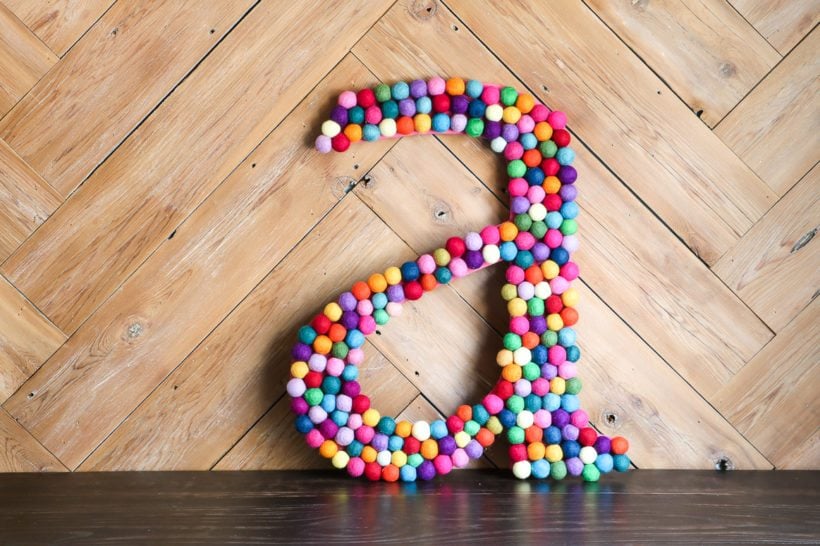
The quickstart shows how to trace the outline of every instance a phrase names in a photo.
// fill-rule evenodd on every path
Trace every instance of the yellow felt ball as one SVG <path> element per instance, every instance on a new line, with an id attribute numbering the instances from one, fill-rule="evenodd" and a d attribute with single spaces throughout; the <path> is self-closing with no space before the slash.
<path id="1" fill-rule="evenodd" d="M 514 124 L 520 120 L 521 116 L 521 111 L 517 107 L 513 106 L 509 106 L 503 109 L 502 119 L 505 123 Z"/>
<path id="2" fill-rule="evenodd" d="M 563 452 L 559 444 L 552 444 L 547 446 L 546 446 L 544 458 L 551 463 L 556 462 L 561 460 L 563 456 Z"/>
<path id="3" fill-rule="evenodd" d="M 331 302 L 326 305 L 324 309 L 324 315 L 333 322 L 339 321 L 343 313 L 343 311 L 339 305 L 339 304 L 335 302 Z"/>
<path id="4" fill-rule="evenodd" d="M 561 187 L 561 183 L 559 179 L 555 176 L 547 176 L 542 184 L 544 191 L 548 194 L 556 194 L 560 191 Z"/>
<path id="5" fill-rule="evenodd" d="M 456 433 L 454 437 L 457 447 L 463 448 L 467 446 L 472 439 L 468 433 L 462 430 Z"/>
<path id="6" fill-rule="evenodd" d="M 386 278 L 381 273 L 375 273 L 369 277 L 367 283 L 372 292 L 376 293 L 380 292 L 384 292 L 387 288 L 388 284 Z"/>
<path id="7" fill-rule="evenodd" d="M 507 283 L 502 286 L 501 293 L 502 298 L 506 301 L 509 301 L 517 297 L 518 291 L 517 287 L 511 283 Z"/>
<path id="8" fill-rule="evenodd" d="M 533 132 L 536 137 L 538 141 L 546 141 L 550 139 L 553 133 L 552 127 L 545 121 L 541 121 L 536 124 L 534 128 Z"/>
<path id="9" fill-rule="evenodd" d="M 538 460 L 543 459 L 545 455 L 546 449 L 545 445 L 541 442 L 533 442 L 527 447 L 527 451 L 529 460 L 534 461 Z"/>
<path id="10" fill-rule="evenodd" d="M 549 330 L 558 331 L 563 327 L 563 321 L 560 314 L 555 313 L 547 315 L 547 326 Z"/>
<path id="11" fill-rule="evenodd" d="M 421 443 L 420 452 L 423 458 L 430 460 L 434 459 L 438 454 L 438 442 L 431 438 L 429 438 Z"/>
<path id="12" fill-rule="evenodd" d="M 396 423 L 395 434 L 400 437 L 405 438 L 409 437 L 412 431 L 412 424 L 408 421 L 404 420 Z"/>
<path id="13" fill-rule="evenodd" d="M 504 428 L 497 416 L 493 415 L 486 421 L 485 427 L 492 433 L 496 435 L 503 433 Z"/>
<path id="14" fill-rule="evenodd" d="M 563 303 L 565 307 L 576 307 L 579 301 L 579 295 L 578 291 L 574 288 L 569 288 L 562 293 L 561 298 Z"/>
<path id="15" fill-rule="evenodd" d="M 389 286 L 396 285 L 400 283 L 402 279 L 401 272 L 399 268 L 395 266 L 391 266 L 385 271 L 384 276 Z"/>
<path id="16" fill-rule="evenodd" d="M 507 305 L 508 313 L 512 317 L 524 316 L 528 310 L 526 301 L 521 298 L 516 297 L 509 301 Z"/>
<path id="17" fill-rule="evenodd" d="M 331 440 L 325 440 L 321 445 L 319 449 L 321 455 L 326 458 L 332 458 L 336 454 L 338 450 L 338 446 L 335 441 Z"/>
<path id="18" fill-rule="evenodd" d="M 552 260 L 545 260 L 541 265 L 541 269 L 544 276 L 547 280 L 551 280 L 559 275 L 560 269 L 556 262 Z"/>
<path id="19" fill-rule="evenodd" d="M 505 367 L 513 363 L 513 352 L 507 349 L 501 349 L 497 354 L 496 361 L 499 366 Z"/>
<path id="20" fill-rule="evenodd" d="M 407 464 L 407 454 L 402 451 L 396 451 L 392 453 L 391 459 L 391 463 L 397 467 L 401 468 L 403 466 Z"/>
<path id="21" fill-rule="evenodd" d="M 379 411 L 374 408 L 368 408 L 362 415 L 362 422 L 366 425 L 372 427 L 376 427 L 378 424 L 381 417 Z"/>
<path id="22" fill-rule="evenodd" d="M 430 116 L 426 114 L 416 114 L 413 119 L 416 132 L 421 133 L 427 132 L 430 130 L 432 122 Z"/>
<path id="23" fill-rule="evenodd" d="M 550 382 L 550 392 L 560 395 L 564 394 L 566 389 L 566 382 L 563 378 L 559 377 L 554 377 Z"/>
<path id="24" fill-rule="evenodd" d="M 347 465 L 349 461 L 350 457 L 348 453 L 343 450 L 338 450 L 333 456 L 331 460 L 333 466 L 338 469 L 344 469 Z"/>
<path id="25" fill-rule="evenodd" d="M 300 361 L 295 361 L 291 366 L 291 375 L 292 377 L 301 379 L 305 377 L 309 371 L 309 368 L 306 362 Z"/>
<path id="26" fill-rule="evenodd" d="M 364 446 L 360 455 L 361 459 L 366 463 L 370 463 L 376 461 L 377 455 L 378 457 L 378 453 L 372 446 L 366 445 L 368 446 Z"/>

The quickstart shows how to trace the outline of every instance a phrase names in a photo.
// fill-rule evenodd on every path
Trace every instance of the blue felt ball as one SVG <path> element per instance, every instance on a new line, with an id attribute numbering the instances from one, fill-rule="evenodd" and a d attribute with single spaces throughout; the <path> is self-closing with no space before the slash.
<path id="1" fill-rule="evenodd" d="M 469 118 L 481 118 L 484 116 L 486 109 L 486 105 L 483 101 L 479 100 L 474 100 L 469 104 L 467 113 Z"/>
<path id="2" fill-rule="evenodd" d="M 548 213 L 545 219 L 545 222 L 548 228 L 555 229 L 559 229 L 563 221 L 563 217 L 561 213 L 557 211 L 553 211 Z"/>
<path id="3" fill-rule="evenodd" d="M 348 382 L 356 380 L 358 378 L 359 372 L 358 368 L 354 365 L 348 365 L 345 366 L 342 372 L 341 377 L 344 381 Z"/>
<path id="4" fill-rule="evenodd" d="M 541 168 L 536 166 L 528 168 L 525 173 L 524 178 L 530 186 L 536 186 L 542 184 L 545 178 L 544 172 Z"/>
<path id="5" fill-rule="evenodd" d="M 551 467 L 549 462 L 544 459 L 540 459 L 533 462 L 531 468 L 531 474 L 533 478 L 540 479 L 544 479 L 548 477 Z"/>
<path id="6" fill-rule="evenodd" d="M 577 217 L 579 210 L 577 202 L 573 201 L 568 201 L 563 204 L 560 209 L 560 214 L 563 218 L 568 219 L 573 219 Z"/>
<path id="7" fill-rule="evenodd" d="M 401 450 L 404 444 L 404 438 L 396 435 L 392 435 L 389 439 L 388 444 L 388 449 L 392 452 Z"/>
<path id="8" fill-rule="evenodd" d="M 549 393 L 542 397 L 543 408 L 551 412 L 557 410 L 560 406 L 561 401 L 560 396 L 554 393 Z"/>
<path id="9" fill-rule="evenodd" d="M 297 431 L 302 434 L 306 434 L 315 427 L 314 426 L 308 415 L 299 415 L 296 419 L 295 426 Z"/>
<path id="10" fill-rule="evenodd" d="M 362 136 L 363 140 L 368 141 L 374 141 L 378 140 L 381 134 L 378 126 L 373 124 L 365 124 L 362 131 Z"/>
<path id="11" fill-rule="evenodd" d="M 568 361 L 573 362 L 577 362 L 580 358 L 580 350 L 577 345 L 573 345 L 566 348 L 566 357 Z"/>
<path id="12" fill-rule="evenodd" d="M 416 109 L 417 113 L 429 114 L 432 110 L 432 103 L 430 98 L 426 96 L 416 98 Z"/>
<path id="13" fill-rule="evenodd" d="M 432 130 L 436 132 L 445 132 L 449 130 L 451 122 L 450 118 L 447 114 L 443 113 L 436 113 L 432 118 Z"/>
<path id="14" fill-rule="evenodd" d="M 448 435 L 448 430 L 445 421 L 439 419 L 430 423 L 430 434 L 432 438 L 437 440 L 442 438 Z"/>
<path id="15" fill-rule="evenodd" d="M 499 247 L 500 255 L 502 260 L 509 262 L 513 261 L 518 255 L 518 250 L 514 242 L 510 241 L 504 241 Z"/>
<path id="16" fill-rule="evenodd" d="M 356 329 L 352 329 L 348 331 L 345 339 L 345 343 L 351 348 L 356 348 L 360 347 L 364 344 L 365 338 L 364 334 L 360 330 Z"/>
<path id="17" fill-rule="evenodd" d="M 528 150 L 533 149 L 538 145 L 538 141 L 534 134 L 530 133 L 525 133 L 520 135 L 518 139 L 524 150 Z"/>
<path id="18" fill-rule="evenodd" d="M 410 88 L 408 84 L 404 81 L 400 81 L 395 83 L 392 87 L 391 92 L 393 99 L 400 100 L 408 98 L 410 94 Z"/>
<path id="19" fill-rule="evenodd" d="M 561 441 L 562 437 L 561 430 L 557 426 L 551 425 L 545 429 L 544 434 L 544 440 L 546 444 L 557 444 Z"/>
<path id="20" fill-rule="evenodd" d="M 564 440 L 561 444 L 561 446 L 565 459 L 576 457 L 580 454 L 581 446 L 579 442 L 572 440 Z"/>
<path id="21" fill-rule="evenodd" d="M 401 481 L 406 482 L 412 482 L 416 481 L 417 476 L 417 472 L 416 468 L 408 464 L 400 468 L 400 477 Z"/>
<path id="22" fill-rule="evenodd" d="M 465 90 L 467 95 L 473 98 L 476 98 L 482 95 L 483 90 L 483 86 L 482 82 L 475 80 L 469 80 L 466 84 L 466 88 Z"/>
<path id="23" fill-rule="evenodd" d="M 516 424 L 517 416 L 514 412 L 506 408 L 501 410 L 498 415 L 498 419 L 505 428 L 510 428 Z"/>
<path id="24" fill-rule="evenodd" d="M 420 277 L 420 272 L 419 267 L 417 263 L 413 261 L 409 261 L 404 263 L 401 267 L 402 279 L 405 281 L 411 281 L 416 280 Z"/>
<path id="25" fill-rule="evenodd" d="M 558 247 L 550 250 L 550 259 L 560 266 L 563 265 L 569 261 L 569 254 L 567 250 L 562 247 Z"/>
<path id="26" fill-rule="evenodd" d="M 612 471 L 614 467 L 614 463 L 612 455 L 608 453 L 604 453 L 598 455 L 594 464 L 599 469 L 601 473 L 608 473 Z"/>
<path id="27" fill-rule="evenodd" d="M 563 394 L 561 397 L 561 408 L 570 413 L 574 412 L 580 408 L 580 404 L 579 400 L 577 396 L 572 394 Z"/>
<path id="28" fill-rule="evenodd" d="M 574 345 L 576 341 L 577 335 L 573 328 L 566 327 L 559 330 L 558 335 L 558 343 L 565 348 Z"/>
<path id="29" fill-rule="evenodd" d="M 532 362 L 540 366 L 548 361 L 548 352 L 547 348 L 543 344 L 539 344 L 531 350 L 531 354 Z"/>
<path id="30" fill-rule="evenodd" d="M 571 148 L 567 147 L 563 147 L 558 150 L 556 154 L 555 158 L 560 165 L 570 165 L 573 161 L 575 157 L 575 153 Z"/>
<path id="31" fill-rule="evenodd" d="M 325 394 L 322 399 L 321 404 L 322 409 L 326 412 L 329 413 L 333 412 L 336 408 L 336 396 L 332 394 Z"/>
<path id="32" fill-rule="evenodd" d="M 630 466 L 630 461 L 627 455 L 620 454 L 613 456 L 613 461 L 614 469 L 619 472 L 624 472 L 628 470 Z"/>

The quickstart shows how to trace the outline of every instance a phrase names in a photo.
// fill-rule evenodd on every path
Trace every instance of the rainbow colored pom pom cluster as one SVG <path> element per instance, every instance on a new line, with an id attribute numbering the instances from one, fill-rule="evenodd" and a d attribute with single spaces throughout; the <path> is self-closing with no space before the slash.
<path id="1" fill-rule="evenodd" d="M 577 248 L 576 172 L 564 115 L 513 89 L 455 78 L 436 78 L 343 92 L 316 140 L 317 151 L 345 151 L 356 141 L 429 133 L 460 133 L 488 139 L 493 150 L 506 158 L 509 178 L 510 219 L 449 240 L 440 248 L 356 283 L 299 330 L 287 390 L 299 433 L 337 468 L 371 480 L 402 481 L 429 480 L 480 457 L 499 435 L 505 434 L 515 477 L 562 479 L 569 475 L 596 482 L 602 473 L 628 470 L 627 440 L 598 434 L 578 401 L 581 388 L 576 365 L 580 356 L 576 335 L 578 293 L 571 285 L 580 272 L 570 256 Z M 403 302 L 417 300 L 437 287 L 499 262 L 506 262 L 506 283 L 500 291 L 509 313 L 509 328 L 497 357 L 501 378 L 479 404 L 461 406 L 445 420 L 408 422 L 381 415 L 357 382 L 365 338 L 401 312 Z"/>

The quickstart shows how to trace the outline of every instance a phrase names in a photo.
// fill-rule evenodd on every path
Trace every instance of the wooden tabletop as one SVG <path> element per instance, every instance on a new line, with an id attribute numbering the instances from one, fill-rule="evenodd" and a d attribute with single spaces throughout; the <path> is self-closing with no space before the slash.
<path id="1" fill-rule="evenodd" d="M 410 484 L 367 483 L 333 472 L 219 472 L 20 474 L 0 474 L 0 544 L 94 544 L 99 543 L 208 544 L 395 544 L 494 543 L 498 544 L 665 543 L 754 543 L 807 544 L 820 542 L 820 472 L 780 472 L 640 471 L 606 476 L 600 483 L 518 481 L 505 471 L 461 471 L 433 482 Z"/>

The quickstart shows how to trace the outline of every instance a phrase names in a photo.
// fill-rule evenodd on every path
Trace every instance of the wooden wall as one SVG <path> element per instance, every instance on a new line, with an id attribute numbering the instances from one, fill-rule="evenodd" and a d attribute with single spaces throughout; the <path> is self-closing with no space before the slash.
<path id="1" fill-rule="evenodd" d="M 638 468 L 819 468 L 820 308 L 815 300 L 820 286 L 818 138 L 818 0 L 664 0 L 475 2 L 467 0 L 276 1 L 0 0 L 0 471 L 303 468 L 328 466 L 297 437 L 284 392 L 295 328 L 353 282 L 506 215 L 502 166 L 482 144 L 464 137 L 416 138 L 354 146 L 348 154 L 317 155 L 310 145 L 336 94 L 345 89 L 442 73 L 511 84 L 568 113 L 580 173 L 581 357 L 582 402 L 602 432 L 628 436 Z M 429 419 L 481 394 L 498 374 L 494 361 L 504 323 L 498 269 L 480 272 L 410 307 L 369 344 L 362 380 L 382 412 Z M 483 464 L 505 466 L 504 448 L 492 450 Z"/>

